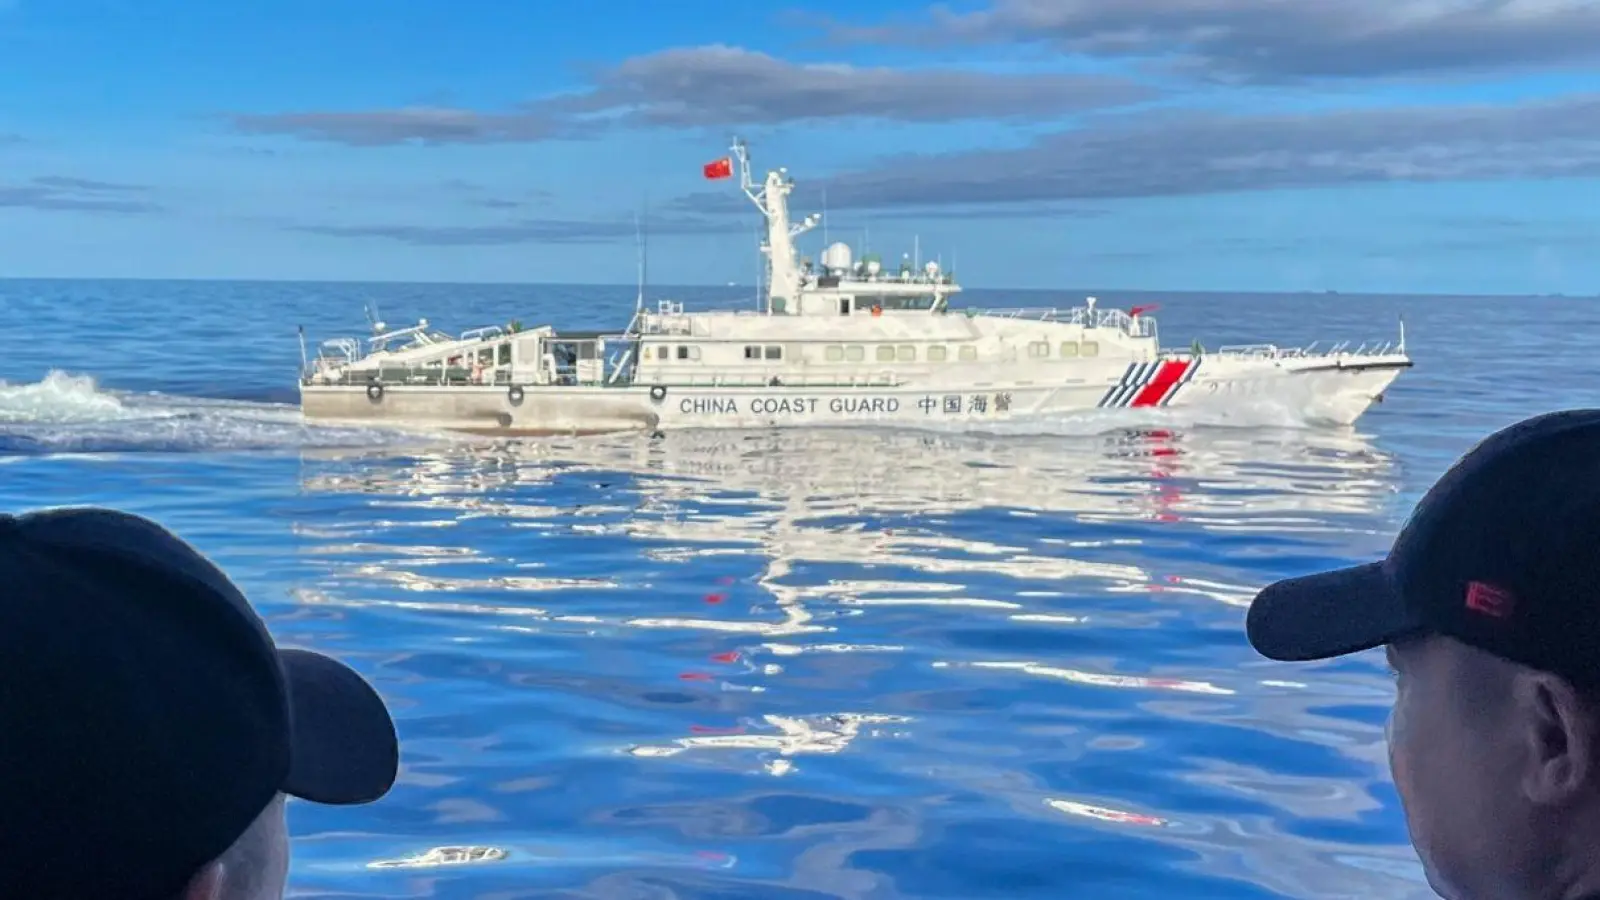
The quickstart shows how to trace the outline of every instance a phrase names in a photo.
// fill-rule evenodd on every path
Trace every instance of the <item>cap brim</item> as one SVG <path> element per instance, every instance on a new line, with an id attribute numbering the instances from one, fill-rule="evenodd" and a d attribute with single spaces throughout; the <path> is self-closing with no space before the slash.
<path id="1" fill-rule="evenodd" d="M 387 793 L 396 779 L 398 768 L 398 741 L 393 721 L 380 696 L 358 673 L 339 661 L 310 651 L 282 648 L 279 653 L 288 688 L 292 730 L 291 771 L 282 790 L 293 796 L 316 803 L 345 805 L 372 802 Z"/>
<path id="2" fill-rule="evenodd" d="M 1380 562 L 1279 581 L 1264 588 L 1252 602 L 1247 615 L 1247 634 L 1250 644 L 1266 658 L 1287 661 L 1321 660 L 1373 648 L 1420 632 L 1423 625 L 1410 614 Z"/>

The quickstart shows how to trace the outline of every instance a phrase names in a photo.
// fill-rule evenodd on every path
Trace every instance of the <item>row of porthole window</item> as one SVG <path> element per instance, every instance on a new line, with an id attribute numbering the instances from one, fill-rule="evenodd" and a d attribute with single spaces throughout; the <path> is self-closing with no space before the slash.
<path id="1" fill-rule="evenodd" d="M 911 362 L 917 359 L 917 347 L 910 344 L 893 345 L 881 344 L 875 346 L 875 360 L 879 362 Z M 863 362 L 866 358 L 866 348 L 862 345 L 830 345 L 825 348 L 824 357 L 827 362 Z M 1099 353 L 1098 341 L 1064 341 L 1059 345 L 1058 358 L 1096 357 Z M 744 357 L 747 361 L 778 360 L 783 356 L 781 345 L 752 345 L 744 347 Z M 668 345 L 657 345 L 657 359 L 666 360 L 675 355 L 678 360 L 699 360 L 700 348 L 693 345 L 676 345 L 674 355 Z M 926 360 L 930 362 L 943 362 L 949 359 L 949 349 L 941 344 L 926 347 Z M 1050 356 L 1051 344 L 1045 341 L 1035 341 L 1028 345 L 1028 356 L 1035 358 L 1046 358 Z M 957 358 L 961 361 L 975 361 L 978 357 L 977 347 L 969 344 L 959 346 Z"/>
<path id="2" fill-rule="evenodd" d="M 663 345 L 656 345 L 655 354 L 657 360 L 664 361 L 674 358 L 681 361 L 686 360 L 692 361 L 701 359 L 700 347 L 693 345 Z M 744 359 L 748 361 L 779 360 L 783 357 L 783 345 L 748 345 L 743 348 Z"/>
<path id="3" fill-rule="evenodd" d="M 675 355 L 677 360 L 700 360 L 700 347 L 692 345 L 679 345 L 675 347 L 663 344 L 655 346 L 655 354 L 657 359 L 663 361 L 668 360 Z"/>
<path id="4" fill-rule="evenodd" d="M 1098 341 L 1064 341 L 1059 344 L 1058 358 L 1096 357 L 1100 354 Z M 1045 341 L 1036 341 L 1029 344 L 1029 356 L 1035 358 L 1050 358 L 1051 343 Z"/>
<path id="5" fill-rule="evenodd" d="M 894 345 L 876 345 L 875 356 L 877 362 L 914 362 L 917 357 L 916 347 L 910 344 Z M 861 345 L 830 345 L 825 348 L 825 359 L 829 362 L 860 362 L 865 360 L 865 348 Z M 1080 342 L 1067 341 L 1060 344 L 1059 353 L 1060 358 L 1096 357 L 1099 353 L 1099 342 L 1089 341 Z M 943 362 L 949 359 L 948 348 L 940 344 L 926 347 L 926 360 L 930 362 Z M 1029 343 L 1029 356 L 1036 358 L 1049 358 L 1051 346 L 1048 342 L 1041 341 Z M 958 360 L 963 361 L 975 361 L 979 355 L 975 346 L 969 344 L 958 347 Z"/>
<path id="6" fill-rule="evenodd" d="M 917 357 L 917 349 L 915 345 L 907 344 L 897 345 L 881 344 L 875 346 L 875 357 L 877 362 L 906 362 L 915 361 Z M 824 357 L 827 362 L 861 362 L 866 360 L 866 347 L 862 345 L 830 345 L 825 348 Z M 948 357 L 948 348 L 938 345 L 926 348 L 926 359 L 934 362 L 945 361 Z M 969 344 L 959 347 L 959 359 L 969 361 L 977 359 L 977 348 Z"/>

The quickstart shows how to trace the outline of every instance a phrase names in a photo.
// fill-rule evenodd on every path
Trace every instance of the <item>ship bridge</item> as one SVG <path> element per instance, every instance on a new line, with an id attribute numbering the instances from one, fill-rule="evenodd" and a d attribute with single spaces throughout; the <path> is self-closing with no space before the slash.
<path id="1" fill-rule="evenodd" d="M 880 315 L 885 312 L 942 312 L 948 309 L 948 297 L 961 291 L 952 273 L 943 271 L 936 260 L 919 264 L 908 254 L 904 255 L 897 272 L 885 272 L 880 255 L 866 254 L 854 260 L 851 247 L 843 242 L 834 242 L 825 248 L 818 266 L 809 258 L 800 259 L 797 297 L 794 303 L 783 297 L 772 297 L 772 312 L 776 314 L 836 316 L 857 314 Z"/>

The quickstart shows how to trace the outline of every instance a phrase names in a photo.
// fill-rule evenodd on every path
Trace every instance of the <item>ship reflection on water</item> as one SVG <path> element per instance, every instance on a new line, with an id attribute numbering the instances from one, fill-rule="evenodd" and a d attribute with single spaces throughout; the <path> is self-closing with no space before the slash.
<path id="1" fill-rule="evenodd" d="M 972 871 L 1029 870 L 1043 892 L 1112 886 L 1108 853 L 1173 867 L 1172 852 L 1187 851 L 1193 872 L 1296 896 L 1419 892 L 1383 783 L 1380 674 L 1353 663 L 1310 687 L 1265 676 L 1242 647 L 1241 610 L 1261 581 L 1308 558 L 1374 556 L 1400 512 L 1391 457 L 1355 432 L 1140 429 L 1083 437 L 978 437 L 856 432 L 677 432 L 655 439 L 600 437 L 303 454 L 298 536 L 315 573 L 277 627 L 327 645 L 330 631 L 382 628 L 390 638 L 375 668 L 409 739 L 402 789 L 419 792 L 415 805 L 471 802 L 487 810 L 437 822 L 379 866 L 413 872 L 436 864 L 484 886 L 496 871 L 548 867 L 542 843 L 559 834 L 568 860 L 548 884 L 594 896 L 668 883 L 687 898 L 731 889 L 741 896 L 986 896 Z M 981 832 L 1004 848 L 989 865 L 960 874 L 936 860 Z M 1303 822 L 1321 819 L 1372 832 L 1351 843 L 1302 835 Z M 858 809 L 850 822 L 804 819 L 825 800 Z M 725 825 L 717 835 L 687 821 L 710 807 Z"/>

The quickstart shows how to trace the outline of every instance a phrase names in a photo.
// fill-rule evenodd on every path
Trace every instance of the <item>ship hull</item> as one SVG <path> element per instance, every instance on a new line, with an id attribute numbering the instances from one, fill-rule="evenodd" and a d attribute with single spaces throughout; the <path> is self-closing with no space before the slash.
<path id="1" fill-rule="evenodd" d="M 1222 410 L 1266 404 L 1298 410 L 1307 422 L 1348 426 L 1361 417 L 1411 362 L 1400 354 L 1394 357 L 1257 359 L 1220 357 L 1173 357 L 1109 368 L 1099 377 L 1056 382 L 927 383 L 890 386 L 720 386 L 698 385 L 552 386 L 385 386 L 380 392 L 363 385 L 307 385 L 302 388 L 302 410 L 307 420 L 400 425 L 509 436 L 701 428 L 829 427 L 845 426 L 970 427 L 1102 411 L 1205 407 Z"/>

